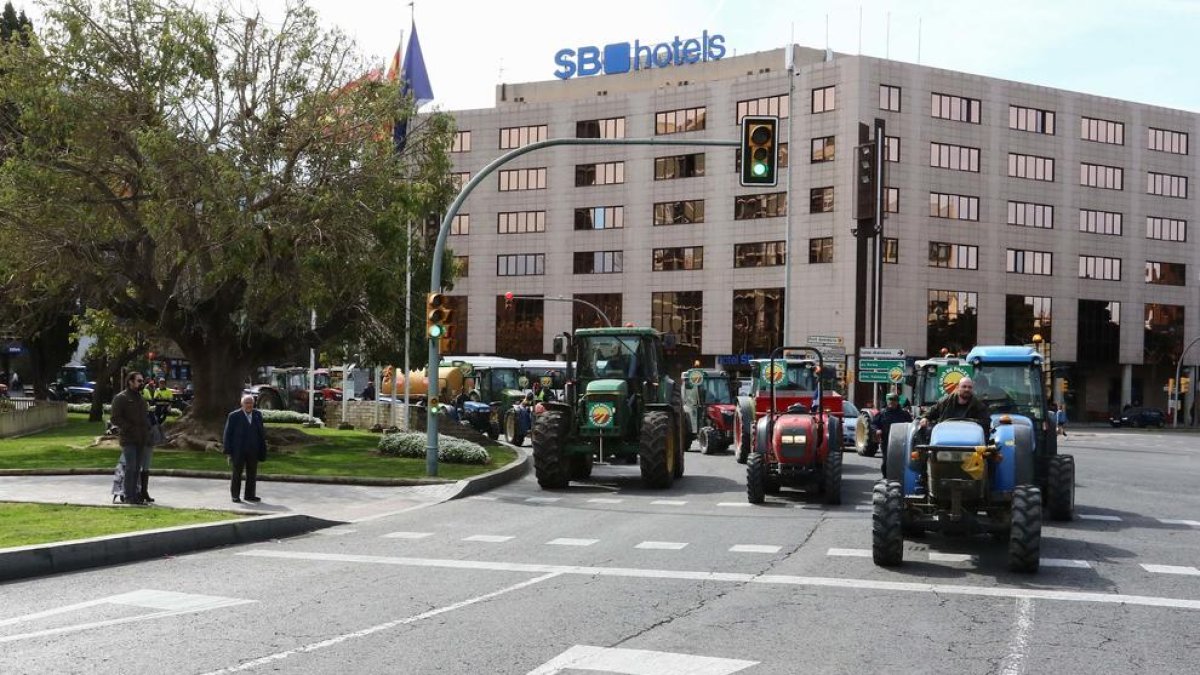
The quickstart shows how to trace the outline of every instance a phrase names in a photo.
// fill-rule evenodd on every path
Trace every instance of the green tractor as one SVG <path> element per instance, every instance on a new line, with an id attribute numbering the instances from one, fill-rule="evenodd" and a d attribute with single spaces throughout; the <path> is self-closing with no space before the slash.
<path id="1" fill-rule="evenodd" d="M 683 430 L 675 383 L 667 373 L 663 342 L 669 347 L 672 339 L 650 328 L 627 327 L 583 329 L 554 337 L 555 355 L 565 355 L 568 366 L 564 400 L 547 403 L 545 412 L 536 418 L 532 431 L 535 474 L 541 488 L 558 489 L 566 487 L 570 481 L 590 478 L 595 456 L 637 460 L 646 487 L 663 490 L 684 473 Z"/>
<path id="2" fill-rule="evenodd" d="M 468 399 L 461 414 L 465 423 L 494 440 L 498 439 L 502 431 L 509 431 L 505 423 L 515 407 L 524 399 L 521 382 L 522 377 L 517 360 L 482 357 L 466 360 L 474 366 L 464 385 L 468 393 Z M 509 442 L 513 442 L 512 434 L 508 435 Z"/>

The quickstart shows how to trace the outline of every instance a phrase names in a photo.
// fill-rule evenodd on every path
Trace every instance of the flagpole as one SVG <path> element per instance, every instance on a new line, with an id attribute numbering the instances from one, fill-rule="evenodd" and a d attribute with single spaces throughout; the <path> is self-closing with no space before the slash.
<path id="1" fill-rule="evenodd" d="M 411 341 L 410 335 L 411 315 L 411 219 L 407 219 L 406 224 L 406 274 L 405 297 L 405 339 L 404 362 L 405 375 L 404 384 L 404 422 L 403 429 L 407 432 L 410 428 L 410 416 L 409 412 L 410 392 L 410 363 Z M 427 376 L 437 377 L 437 371 L 427 367 Z"/>

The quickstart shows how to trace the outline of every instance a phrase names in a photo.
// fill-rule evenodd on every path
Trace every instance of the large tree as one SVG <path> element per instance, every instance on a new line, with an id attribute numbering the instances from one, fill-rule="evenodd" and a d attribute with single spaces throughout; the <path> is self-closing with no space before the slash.
<path id="1" fill-rule="evenodd" d="M 412 133 L 402 155 L 395 154 L 390 132 L 395 117 L 412 113 L 396 87 L 385 82 L 342 33 L 322 29 L 314 12 L 302 3 L 288 8 L 281 22 L 146 0 L 61 0 L 47 9 L 46 22 L 28 50 L 7 49 L 0 57 L 0 86 L 20 109 L 9 160 L 0 167 L 0 249 L 9 249 L 9 263 L 28 271 L 9 285 L 54 280 L 81 290 L 85 306 L 105 310 L 133 329 L 172 340 L 191 362 L 196 394 L 191 420 L 211 432 L 234 404 L 252 367 L 274 360 L 302 343 L 363 343 L 367 354 L 396 353 L 403 321 L 404 224 L 440 211 L 452 194 L 447 151 L 453 130 L 449 116 L 434 114 L 408 126 Z M 415 294 L 427 290 L 430 242 L 423 238 L 413 253 Z M 315 332 L 308 329 L 312 310 L 319 320 Z"/>

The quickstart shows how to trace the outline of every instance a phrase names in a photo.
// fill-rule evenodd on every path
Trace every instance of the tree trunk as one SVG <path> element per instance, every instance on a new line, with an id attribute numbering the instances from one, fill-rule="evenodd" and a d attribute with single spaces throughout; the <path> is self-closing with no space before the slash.
<path id="1" fill-rule="evenodd" d="M 233 341 L 214 340 L 205 344 L 179 344 L 191 364 L 194 398 L 187 414 L 188 426 L 193 434 L 219 440 L 228 413 L 238 407 L 247 376 L 253 370 L 253 359 L 233 348 L 225 347 Z"/>

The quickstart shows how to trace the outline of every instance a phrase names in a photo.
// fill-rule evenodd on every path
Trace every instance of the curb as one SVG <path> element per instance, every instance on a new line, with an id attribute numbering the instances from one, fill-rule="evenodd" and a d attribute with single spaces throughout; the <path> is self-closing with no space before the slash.
<path id="1" fill-rule="evenodd" d="M 448 479 L 432 478 L 373 478 L 326 476 L 271 474 L 259 474 L 256 480 L 266 482 L 282 482 L 390 487 L 405 487 L 453 483 L 458 481 Z M 66 468 L 62 469 L 0 469 L 0 477 L 25 476 L 100 475 L 111 476 L 114 469 L 84 468 Z M 231 472 L 199 470 L 173 469 L 151 469 L 150 476 L 162 476 L 230 480 Z"/>
<path id="2" fill-rule="evenodd" d="M 294 536 L 341 524 L 337 522 L 297 514 L 279 514 L 229 521 L 117 534 L 87 539 L 26 546 L 0 550 L 0 582 L 125 563 L 204 550 L 232 544 L 243 544 Z"/>
<path id="3" fill-rule="evenodd" d="M 498 441 L 518 453 L 519 459 L 502 468 L 477 476 L 462 480 L 466 483 L 451 499 L 457 499 L 483 493 L 524 477 L 529 472 L 532 462 L 532 453 L 524 448 Z"/>

